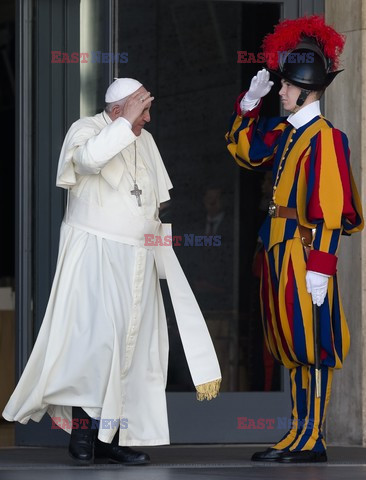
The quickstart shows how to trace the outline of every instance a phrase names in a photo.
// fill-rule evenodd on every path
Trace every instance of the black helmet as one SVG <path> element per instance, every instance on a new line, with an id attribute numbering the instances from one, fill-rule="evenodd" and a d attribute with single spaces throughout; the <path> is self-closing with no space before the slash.
<path id="1" fill-rule="evenodd" d="M 325 89 L 342 70 L 332 72 L 330 63 L 326 58 L 323 52 L 311 37 L 302 41 L 292 50 L 279 55 L 279 66 L 278 70 L 269 69 L 274 74 L 303 89 L 311 91 L 317 91 Z"/>
<path id="2" fill-rule="evenodd" d="M 343 50 L 345 40 L 344 36 L 325 23 L 324 17 L 315 15 L 309 17 L 305 16 L 297 19 L 287 19 L 276 25 L 273 32 L 265 37 L 262 45 L 269 71 L 300 88 L 301 92 L 297 104 L 301 106 L 310 92 L 324 90 L 342 70 L 335 71 L 339 62 L 339 57 Z"/>

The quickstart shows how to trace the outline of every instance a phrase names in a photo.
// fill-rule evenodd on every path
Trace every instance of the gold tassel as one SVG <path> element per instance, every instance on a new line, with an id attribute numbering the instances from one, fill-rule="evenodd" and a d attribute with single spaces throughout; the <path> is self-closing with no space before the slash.
<path id="1" fill-rule="evenodd" d="M 201 401 L 206 400 L 210 400 L 217 397 L 219 393 L 221 381 L 221 378 L 204 384 L 198 385 L 196 387 L 197 392 L 196 394 L 197 400 Z"/>

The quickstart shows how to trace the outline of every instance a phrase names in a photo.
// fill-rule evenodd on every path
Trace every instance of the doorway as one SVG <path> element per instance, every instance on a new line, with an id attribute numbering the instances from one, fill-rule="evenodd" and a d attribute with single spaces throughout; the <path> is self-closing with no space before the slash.
<path id="1" fill-rule="evenodd" d="M 46 148 L 38 137 L 39 149 L 28 184 L 37 186 L 37 195 L 33 195 L 32 211 L 35 217 L 31 245 L 23 244 L 32 268 L 34 281 L 31 296 L 26 271 L 19 269 L 19 281 L 25 288 L 19 299 L 17 321 L 19 326 L 18 349 L 19 369 L 23 368 L 42 320 L 53 275 L 57 252 L 59 226 L 64 207 L 64 197 L 54 186 L 55 171 L 63 137 L 69 127 L 80 115 L 80 87 L 86 79 L 101 95 L 114 76 L 138 78 L 156 97 L 147 129 L 153 134 L 173 183 L 172 199 L 161 211 L 162 222 L 173 222 L 174 235 L 208 235 L 211 231 L 222 240 L 219 246 L 196 247 L 180 245 L 175 250 L 204 314 L 218 354 L 223 374 L 222 392 L 216 401 L 197 403 L 177 331 L 173 311 L 165 294 L 170 341 L 170 365 L 167 393 L 171 439 L 172 443 L 271 443 L 280 438 L 287 429 L 290 410 L 287 375 L 265 354 L 258 303 L 258 278 L 253 267 L 259 223 L 264 214 L 265 194 L 265 177 L 238 168 L 227 151 L 224 138 L 236 96 L 248 86 L 251 78 L 262 65 L 238 63 L 238 51 L 258 53 L 263 36 L 282 18 L 294 18 L 302 13 L 294 0 L 271 1 L 193 0 L 98 0 L 108 4 L 108 9 L 100 8 L 98 16 L 101 36 L 92 48 L 107 52 L 128 53 L 128 61 L 111 66 L 99 63 L 83 80 L 80 65 L 47 65 L 47 73 L 33 72 L 35 86 L 38 75 L 56 103 L 48 105 L 37 95 L 36 135 L 46 131 L 49 142 Z M 50 50 L 78 51 L 83 41 L 83 28 L 89 28 L 80 15 L 80 2 L 61 0 L 50 4 L 44 0 L 36 0 L 45 12 L 38 16 L 37 31 L 47 32 L 49 18 L 63 15 L 64 27 L 55 33 L 52 41 L 40 36 L 46 57 Z M 18 425 L 16 443 L 26 445 L 65 444 L 69 437 L 63 432 L 51 431 L 49 419 L 44 418 L 40 424 Z M 274 116 L 280 112 L 275 86 L 263 113 Z M 102 100 L 94 99 L 94 108 L 104 108 Z M 90 114 L 88 105 L 82 102 L 82 111 Z"/>
<path id="2" fill-rule="evenodd" d="M 296 16 L 297 2 L 259 2 L 174 0 L 144 1 L 126 0 L 118 6 L 118 52 L 128 52 L 128 63 L 118 65 L 118 77 L 137 77 L 155 97 L 151 112 L 152 121 L 146 128 L 153 134 L 174 186 L 170 200 L 162 209 L 162 221 L 173 224 L 173 234 L 184 240 L 175 250 L 202 310 L 213 340 L 222 370 L 223 379 L 220 397 L 208 403 L 197 402 L 166 287 L 162 281 L 170 338 L 170 356 L 167 392 L 172 443 L 217 443 L 270 442 L 280 438 L 287 429 L 286 417 L 290 411 L 287 379 L 280 366 L 273 361 L 264 344 L 259 305 L 259 279 L 254 269 L 258 229 L 266 214 L 266 179 L 263 175 L 245 171 L 237 166 L 227 151 L 224 137 L 236 97 L 249 85 L 251 77 L 265 65 L 254 63 L 238 63 L 238 50 L 258 54 L 263 37 L 282 17 Z M 220 236 L 220 246 L 194 246 L 187 240 L 191 237 L 211 234 Z M 279 115 L 278 89 L 274 88 L 266 102 L 263 114 Z M 265 428 L 254 427 L 264 419 Z M 252 422 L 253 428 L 246 428 L 248 421 Z"/>

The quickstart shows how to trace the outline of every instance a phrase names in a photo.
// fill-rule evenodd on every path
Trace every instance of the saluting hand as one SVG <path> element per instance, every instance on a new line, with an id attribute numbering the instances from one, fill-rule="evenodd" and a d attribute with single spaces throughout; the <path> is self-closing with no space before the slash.
<path id="1" fill-rule="evenodd" d="M 275 82 L 269 81 L 270 73 L 265 69 L 261 69 L 263 70 L 258 71 L 257 75 L 252 78 L 249 90 L 246 94 L 246 100 L 251 101 L 258 100 L 268 94 Z"/>
<path id="2" fill-rule="evenodd" d="M 150 106 L 154 98 L 145 89 L 142 93 L 140 89 L 128 97 L 122 108 L 121 116 L 125 118 L 133 125 L 135 121 L 142 113 L 146 107 Z"/>

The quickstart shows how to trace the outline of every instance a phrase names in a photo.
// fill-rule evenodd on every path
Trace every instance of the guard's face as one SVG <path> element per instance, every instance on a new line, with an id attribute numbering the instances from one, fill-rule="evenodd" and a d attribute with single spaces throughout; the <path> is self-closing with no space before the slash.
<path id="1" fill-rule="evenodd" d="M 135 135 L 138 136 L 141 134 L 141 131 L 144 127 L 146 123 L 150 122 L 151 117 L 150 116 L 150 109 L 151 105 L 147 106 L 141 114 L 135 121 L 132 126 L 132 130 Z M 143 95 L 147 93 L 147 91 L 144 87 L 140 87 L 138 91 L 139 92 Z"/>
<path id="2" fill-rule="evenodd" d="M 295 104 L 301 92 L 300 88 L 294 85 L 283 79 L 281 81 L 282 87 L 279 92 L 279 93 L 283 107 L 286 111 L 293 112 L 300 108 Z"/>

